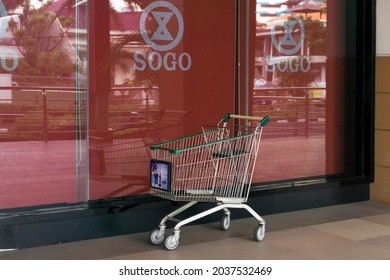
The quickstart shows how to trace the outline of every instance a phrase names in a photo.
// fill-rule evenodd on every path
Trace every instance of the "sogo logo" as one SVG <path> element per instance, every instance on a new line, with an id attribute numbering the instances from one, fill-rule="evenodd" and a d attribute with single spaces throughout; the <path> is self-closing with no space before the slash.
<path id="1" fill-rule="evenodd" d="M 181 14 L 177 8 L 167 1 L 156 1 L 147 6 L 141 15 L 140 24 L 140 28 L 141 34 L 144 40 L 154 51 L 149 54 L 140 50 L 134 53 L 134 70 L 140 71 L 144 71 L 148 65 L 153 72 L 163 68 L 168 71 L 176 71 L 178 68 L 185 72 L 191 68 L 192 60 L 191 56 L 185 52 L 178 55 L 173 52 L 166 52 L 171 50 L 177 46 L 182 39 L 184 31 L 184 22 Z M 154 19 L 158 26 L 150 38 L 146 27 L 146 23 L 150 14 Z M 168 27 L 168 23 L 176 18 L 178 29 L 175 38 L 172 35 Z M 161 54 L 160 52 L 165 52 L 165 54 Z"/>
<path id="2" fill-rule="evenodd" d="M 275 25 L 272 29 L 271 36 L 272 42 L 275 48 L 282 54 L 286 56 L 292 56 L 299 51 L 302 47 L 304 40 L 305 34 L 305 30 L 304 25 L 300 17 L 293 13 L 291 13 L 292 19 L 284 22 L 283 25 L 284 31 L 284 35 L 279 42 L 277 39 L 275 29 Z M 296 58 L 289 59 L 282 68 L 280 63 L 276 64 L 276 66 L 280 72 L 285 72 L 288 68 L 292 72 L 297 72 L 299 69 L 304 72 L 308 72 L 310 69 L 310 61 L 309 57 L 302 57 L 300 61 Z M 266 56 L 267 66 L 266 70 L 269 72 L 275 72 L 275 64 L 270 64 L 272 57 L 270 56 Z M 298 24 L 300 33 L 298 42 L 293 35 L 294 27 Z M 305 67 L 305 63 L 308 65 Z"/>
<path id="3" fill-rule="evenodd" d="M 300 17 L 299 17 L 293 13 L 290 14 L 295 18 L 292 20 L 285 21 L 283 25 L 285 31 L 284 35 L 278 43 L 275 33 L 275 25 L 273 28 L 271 34 L 273 44 L 278 51 L 286 56 L 295 54 L 301 47 L 304 41 L 305 33 L 304 25 Z M 298 43 L 295 39 L 293 35 L 293 30 L 298 22 L 300 33 L 300 37 Z M 286 48 L 283 46 L 287 46 Z"/>

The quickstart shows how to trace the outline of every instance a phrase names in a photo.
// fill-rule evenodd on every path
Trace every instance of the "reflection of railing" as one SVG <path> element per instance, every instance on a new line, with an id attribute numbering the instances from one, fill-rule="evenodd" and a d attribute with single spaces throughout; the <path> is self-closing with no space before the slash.
<path id="1" fill-rule="evenodd" d="M 0 141 L 33 140 L 72 139 L 85 137 L 86 121 L 86 90 L 73 87 L 56 87 L 21 86 L 17 87 L 0 87 L 0 91 L 12 91 L 11 98 L 6 99 L 0 94 Z M 314 97 L 310 95 L 315 91 L 325 92 L 325 88 L 304 87 L 300 88 L 267 88 L 254 90 L 253 101 L 253 114 L 269 115 L 273 118 L 268 128 L 268 136 L 277 136 L 323 134 L 325 129 L 325 97 Z M 164 113 L 165 122 L 172 119 L 172 123 L 177 123 L 183 112 L 165 112 L 161 110 L 158 88 L 132 87 L 114 87 L 108 97 L 109 107 L 108 120 L 109 128 L 116 130 L 137 128 L 140 120 L 147 121 L 158 118 Z M 300 96 L 288 96 L 291 91 L 299 92 Z"/>
<path id="2" fill-rule="evenodd" d="M 325 95 L 318 97 L 321 93 L 325 92 L 325 88 L 321 87 L 301 87 L 297 88 L 275 88 L 255 89 L 254 93 L 252 106 L 254 114 L 271 116 L 272 121 L 267 128 L 269 137 L 282 136 L 292 136 L 303 135 L 305 136 L 323 134 L 325 133 L 325 124 L 326 116 L 325 112 L 326 99 Z M 293 90 L 298 96 L 290 96 Z"/>
<path id="3" fill-rule="evenodd" d="M 119 86 L 111 89 L 109 96 L 109 102 L 110 106 L 109 111 L 109 124 L 111 129 L 121 129 L 133 126 L 141 120 L 146 120 L 150 121 L 156 118 L 160 112 L 159 97 L 159 91 L 157 87 L 127 87 Z"/>
<path id="4" fill-rule="evenodd" d="M 11 95 L 8 99 L 0 98 L 0 109 L 3 114 L 13 115 L 16 117 L 10 118 L 5 117 L 0 123 L 0 141 L 33 140 L 64 139 L 70 139 L 81 138 L 85 136 L 84 129 L 85 131 L 85 89 L 77 89 L 74 87 L 51 87 L 29 86 L 5 87 L 1 86 L 0 91 L 11 91 Z"/>
<path id="5" fill-rule="evenodd" d="M 55 139 L 72 139 L 85 137 L 86 123 L 87 119 L 86 114 L 86 90 L 73 87 L 52 87 L 30 86 L 20 86 L 16 87 L 0 87 L 0 91 L 12 91 L 11 97 L 0 96 L 0 141 L 46 140 Z M 161 112 L 159 109 L 158 88 L 126 87 L 118 87 L 112 89 L 108 97 L 109 107 L 108 117 L 109 119 L 109 128 L 114 130 L 132 127 L 142 119 L 154 117 Z"/>

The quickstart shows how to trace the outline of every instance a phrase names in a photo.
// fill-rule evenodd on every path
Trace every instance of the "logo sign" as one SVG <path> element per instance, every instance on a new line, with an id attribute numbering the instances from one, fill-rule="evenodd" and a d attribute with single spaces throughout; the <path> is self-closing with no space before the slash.
<path id="1" fill-rule="evenodd" d="M 293 13 L 291 13 L 291 18 L 283 23 L 284 30 L 283 35 L 279 41 L 276 35 L 275 26 L 271 29 L 271 36 L 272 42 L 274 46 L 282 55 L 286 56 L 290 56 L 290 58 L 286 60 L 282 66 L 281 62 L 277 63 L 272 63 L 273 57 L 269 56 L 266 57 L 267 66 L 266 68 L 267 72 L 275 72 L 275 67 L 281 72 L 286 72 L 288 69 L 292 72 L 297 72 L 300 70 L 303 72 L 309 72 L 311 65 L 310 58 L 306 56 L 300 58 L 296 57 L 296 53 L 302 48 L 305 36 L 305 30 L 304 25 L 300 17 Z M 294 31 L 297 26 L 300 33 L 297 39 L 294 35 Z"/>
<path id="2" fill-rule="evenodd" d="M 10 50 L 7 51 L 9 52 L 5 54 L 0 57 L 0 63 L 2 68 L 6 71 L 10 72 L 16 69 L 18 65 L 18 56 L 14 51 Z M 2 1 L 0 0 L 0 21 L 1 19 L 0 26 L 0 38 L 2 38 L 6 32 L 8 28 L 8 14 L 6 9 Z M 6 62 L 7 57 L 11 57 L 12 55 L 13 61 L 13 62 L 11 66 L 7 65 L 7 60 Z"/>
<path id="3" fill-rule="evenodd" d="M 140 23 L 140 30 L 143 38 L 154 50 L 159 51 L 167 51 L 172 49 L 181 41 L 184 31 L 184 22 L 181 14 L 177 8 L 170 3 L 165 1 L 156 1 L 147 6 L 143 12 L 141 16 Z M 150 13 L 155 20 L 157 21 L 158 27 L 150 38 L 146 29 L 146 22 Z M 175 17 L 178 23 L 178 31 L 174 39 L 167 27 L 167 24 Z M 154 10 L 161 7 L 166 8 L 167 11 L 162 11 Z"/>
<path id="4" fill-rule="evenodd" d="M 154 51 L 148 54 L 138 50 L 134 55 L 134 70 L 144 71 L 148 65 L 151 70 L 156 71 L 162 68 L 168 71 L 174 71 L 178 69 L 185 71 L 190 69 L 192 62 L 191 56 L 187 53 L 178 54 L 174 52 L 170 52 L 182 41 L 184 30 L 184 21 L 181 13 L 174 5 L 166 1 L 156 1 L 147 6 L 143 12 L 140 19 L 140 31 L 144 40 Z M 157 24 L 157 28 L 151 32 L 147 31 L 146 24 L 151 17 Z M 177 23 L 177 30 L 170 30 L 169 25 L 174 22 Z M 167 52 L 164 54 L 160 53 L 162 52 Z"/>
<path id="5" fill-rule="evenodd" d="M 275 32 L 275 27 L 272 28 L 271 34 L 272 42 L 276 49 L 282 54 L 288 56 L 293 55 L 302 47 L 305 35 L 304 25 L 300 17 L 291 12 L 292 17 L 295 18 L 284 22 L 284 35 L 280 41 L 277 40 Z M 299 26 L 300 34 L 298 42 L 294 37 L 293 32 L 294 28 L 298 25 Z"/>

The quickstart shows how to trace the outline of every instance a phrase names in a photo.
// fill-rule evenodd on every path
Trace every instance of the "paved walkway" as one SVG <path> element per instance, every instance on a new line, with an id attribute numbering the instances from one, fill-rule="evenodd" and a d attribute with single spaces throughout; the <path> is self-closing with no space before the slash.
<path id="1" fill-rule="evenodd" d="M 99 259 L 114 260 L 390 260 L 390 206 L 369 201 L 354 203 L 264 216 L 266 223 L 266 233 L 263 242 L 257 242 L 252 239 L 252 232 L 257 223 L 251 218 L 231 221 L 230 229 L 226 231 L 219 230 L 219 223 L 215 223 L 196 225 L 189 225 L 182 228 L 179 247 L 173 251 L 164 250 L 164 246 L 150 244 L 148 232 L 90 240 L 5 252 L 0 252 L 0 259 L 7 260 L 59 260 L 80 259 L 95 260 Z M 167 235 L 171 233 L 171 229 L 167 229 Z"/>

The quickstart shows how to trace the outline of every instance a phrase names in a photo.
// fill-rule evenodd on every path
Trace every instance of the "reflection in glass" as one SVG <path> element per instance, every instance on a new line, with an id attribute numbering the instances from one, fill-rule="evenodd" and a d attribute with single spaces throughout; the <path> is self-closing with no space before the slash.
<path id="1" fill-rule="evenodd" d="M 110 49 L 109 66 L 111 70 L 111 90 L 108 95 L 108 129 L 106 134 L 96 135 L 90 138 L 90 199 L 112 198 L 150 193 L 150 145 L 198 132 L 203 124 L 214 124 L 227 112 L 232 111 L 234 96 L 234 39 L 235 1 L 217 0 L 176 0 L 174 1 L 123 1 L 124 5 L 110 11 Z"/>
<path id="2" fill-rule="evenodd" d="M 1 60 L 0 73 L 0 150 L 2 177 L 2 183 L 0 187 L 1 209 L 51 204 L 83 202 L 87 200 L 86 185 L 86 116 L 85 112 L 86 100 L 85 84 L 86 70 L 86 40 L 82 37 L 86 30 L 86 3 L 75 4 L 65 0 L 53 2 L 37 3 L 33 1 L 3 0 L 0 4 L 0 56 Z"/>
<path id="3" fill-rule="evenodd" d="M 325 1 L 277 1 L 262 1 L 257 4 L 256 13 L 257 17 L 255 61 L 252 108 L 255 115 L 271 115 L 272 121 L 264 134 L 269 140 L 265 141 L 262 152 L 266 162 L 262 162 L 263 169 L 255 174 L 254 182 L 262 182 L 287 180 L 325 175 L 325 132 L 326 110 L 326 56 L 327 38 L 326 34 L 327 8 Z"/>

